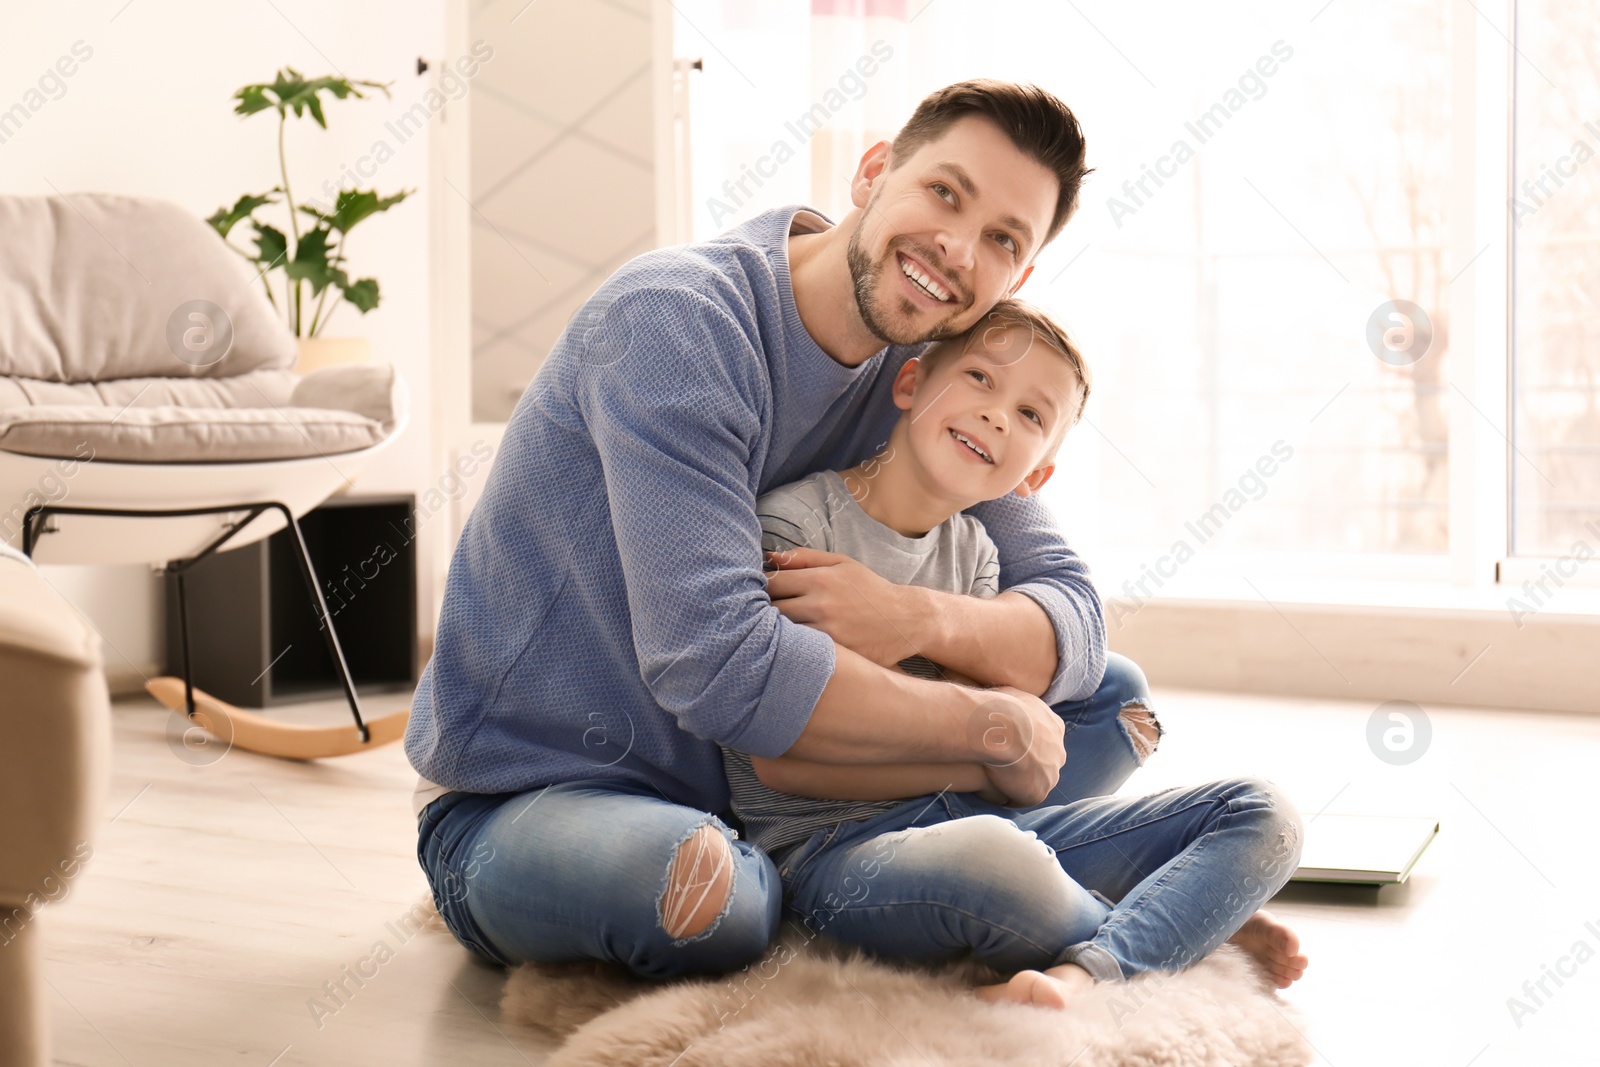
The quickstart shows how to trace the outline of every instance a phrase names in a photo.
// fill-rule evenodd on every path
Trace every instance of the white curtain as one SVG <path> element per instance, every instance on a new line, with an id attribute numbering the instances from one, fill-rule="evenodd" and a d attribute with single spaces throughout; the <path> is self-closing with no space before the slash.
<path id="1" fill-rule="evenodd" d="M 676 55 L 705 62 L 691 81 L 693 237 L 706 240 L 771 207 L 803 201 L 838 219 L 850 210 L 849 181 L 864 150 L 877 141 L 891 138 L 920 98 L 911 30 L 920 0 L 817 0 L 776 3 L 771 0 L 674 0 Z"/>
<path id="2" fill-rule="evenodd" d="M 825 107 L 843 97 L 850 104 L 836 110 L 811 139 L 811 202 L 834 218 L 841 218 L 851 207 L 849 185 L 863 152 L 877 141 L 890 139 L 916 106 L 911 96 L 911 65 L 908 7 L 928 0 L 811 0 L 810 37 L 811 100 Z M 859 93 L 859 104 L 850 97 Z"/>

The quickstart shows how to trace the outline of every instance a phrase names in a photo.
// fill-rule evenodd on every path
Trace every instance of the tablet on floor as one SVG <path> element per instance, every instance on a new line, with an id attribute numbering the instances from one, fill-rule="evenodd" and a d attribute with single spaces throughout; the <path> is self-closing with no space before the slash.
<path id="1" fill-rule="evenodd" d="M 1323 814 L 1312 819 L 1307 827 L 1300 865 L 1290 881 L 1355 883 L 1364 884 L 1398 884 L 1406 881 L 1423 852 L 1439 833 L 1439 819 L 1430 817 Z"/>

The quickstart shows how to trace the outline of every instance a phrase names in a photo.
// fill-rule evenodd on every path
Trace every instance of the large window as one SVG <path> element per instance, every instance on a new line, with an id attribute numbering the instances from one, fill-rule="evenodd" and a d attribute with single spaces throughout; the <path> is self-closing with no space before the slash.
<path id="1" fill-rule="evenodd" d="M 1101 91 L 1077 91 L 1099 167 L 1064 249 L 1079 256 L 1048 286 L 1045 300 L 1064 311 L 1106 384 L 1093 406 L 1087 444 L 1097 445 L 1102 551 L 1134 550 L 1154 565 L 1167 555 L 1291 550 L 1302 554 L 1445 554 L 1449 549 L 1450 396 L 1443 376 L 1451 358 L 1448 286 L 1461 267 L 1451 250 L 1451 5 L 1442 0 L 1358 2 L 1331 7 L 1312 24 L 1272 6 L 1188 5 L 1162 14 L 1164 47 L 1153 54 L 1149 36 L 1099 27 L 1127 56 L 1111 52 Z M 1106 50 L 1107 42 L 1080 23 L 1075 48 Z M 1156 89 L 1124 77 L 1136 66 Z"/>
<path id="2" fill-rule="evenodd" d="M 926 91 L 978 74 L 1039 83 L 1068 101 L 1084 123 L 1094 168 L 1079 211 L 1020 294 L 1057 311 L 1083 346 L 1097 378 L 1086 421 L 1070 438 L 1046 497 L 1112 592 L 1131 580 L 1142 595 L 1226 581 L 1235 595 L 1255 596 L 1241 578 L 1370 578 L 1491 587 L 1515 553 L 1559 557 L 1585 537 L 1600 551 L 1600 297 L 1593 273 L 1600 263 L 1600 29 L 1590 0 L 1523 0 L 1514 26 L 1503 8 L 1435 0 L 1345 0 L 1294 5 L 936 0 L 813 3 L 807 20 L 790 5 L 682 0 L 678 51 L 708 60 L 695 102 L 696 236 L 708 236 L 768 206 L 802 200 L 841 216 L 849 209 L 845 181 L 860 150 L 903 120 Z M 790 130 L 786 121 L 827 99 L 821 132 L 794 140 L 795 157 L 711 212 L 713 199 Z M 840 102 L 838 76 L 879 38 L 894 54 Z M 1506 205 L 1514 178 L 1550 186 L 1513 231 Z M 749 110 L 771 100 L 779 112 L 763 119 Z M 793 45 L 770 55 L 774 33 Z"/>
<path id="3" fill-rule="evenodd" d="M 1519 4 L 1516 42 L 1522 58 L 1516 65 L 1515 158 L 1512 207 L 1514 243 L 1514 438 L 1517 448 L 1512 465 L 1514 492 L 1513 550 L 1519 555 L 1584 557 L 1600 552 L 1600 272 L 1600 82 L 1600 14 L 1584 0 L 1524 0 Z"/>

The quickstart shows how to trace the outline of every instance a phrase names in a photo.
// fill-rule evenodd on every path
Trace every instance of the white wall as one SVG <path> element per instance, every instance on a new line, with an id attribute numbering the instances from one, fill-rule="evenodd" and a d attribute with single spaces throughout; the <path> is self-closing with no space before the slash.
<path id="1" fill-rule="evenodd" d="M 504 422 L 573 313 L 617 267 L 657 245 L 652 110 L 652 22 L 647 0 L 571 0 L 528 7 L 525 0 L 474 0 L 469 17 L 468 36 L 494 50 L 474 84 L 471 108 L 472 380 L 474 422 Z"/>
<path id="2" fill-rule="evenodd" d="M 33 195 L 95 190 L 166 197 L 203 216 L 247 192 L 263 192 L 279 182 L 275 113 L 236 117 L 230 95 L 243 84 L 271 81 L 277 69 L 290 65 L 307 77 L 341 73 L 352 79 L 392 82 L 393 97 L 335 102 L 328 107 L 326 132 L 308 117 L 290 122 L 287 134 L 290 180 L 298 198 L 312 194 L 385 140 L 395 153 L 359 186 L 388 194 L 403 188 L 417 190 L 411 199 L 356 229 L 349 252 L 354 277 L 375 276 L 382 287 L 383 305 L 365 317 L 343 306 L 325 334 L 369 336 L 377 358 L 397 365 L 412 394 L 413 421 L 403 438 L 378 457 L 356 485 L 355 492 L 421 492 L 438 482 L 428 418 L 430 381 L 430 136 L 453 111 L 446 105 L 421 133 L 402 141 L 384 126 L 418 101 L 437 77 L 444 54 L 444 0 L 343 0 L 336 4 L 296 0 L 241 4 L 178 0 L 107 0 L 103 2 L 15 5 L 0 40 L 0 113 L 22 102 L 29 116 L 0 146 L 0 193 Z M 146 674 L 162 660 L 157 583 L 139 569 L 50 567 L 46 576 L 96 624 L 108 640 L 106 664 L 115 681 L 133 669 Z M 419 628 L 431 633 L 434 568 L 429 565 L 443 531 L 424 526 L 419 540 Z M 49 72 L 79 42 L 78 53 L 93 50 L 71 76 L 54 83 Z M 418 55 L 434 65 L 425 78 L 414 72 Z"/>

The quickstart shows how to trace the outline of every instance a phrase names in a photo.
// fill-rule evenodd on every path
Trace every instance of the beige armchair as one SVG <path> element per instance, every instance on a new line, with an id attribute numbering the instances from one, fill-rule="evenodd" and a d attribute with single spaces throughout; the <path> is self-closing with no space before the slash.
<path id="1" fill-rule="evenodd" d="M 58 595 L 21 554 L 0 543 L 0 739 L 0 915 L 0 1067 L 43 1067 L 50 1062 L 47 990 L 41 972 L 41 934 L 52 922 L 48 906 L 67 897 L 90 857 L 108 782 L 110 725 L 108 693 L 101 667 L 99 637 L 74 609 Z"/>
<path id="2" fill-rule="evenodd" d="M 406 713 L 366 721 L 297 518 L 352 482 L 370 460 L 405 430 L 404 386 L 390 364 L 332 366 L 302 376 L 290 369 L 298 348 L 255 275 L 204 220 L 163 199 L 85 192 L 69 197 L 0 197 L 0 539 L 42 563 L 148 563 L 162 566 L 176 581 L 183 678 L 153 678 L 146 687 L 158 700 L 234 746 L 298 760 L 351 753 L 403 737 Z M 183 573 L 209 554 L 239 547 L 286 528 L 352 715 L 347 727 L 294 724 L 235 707 L 191 686 Z"/>

